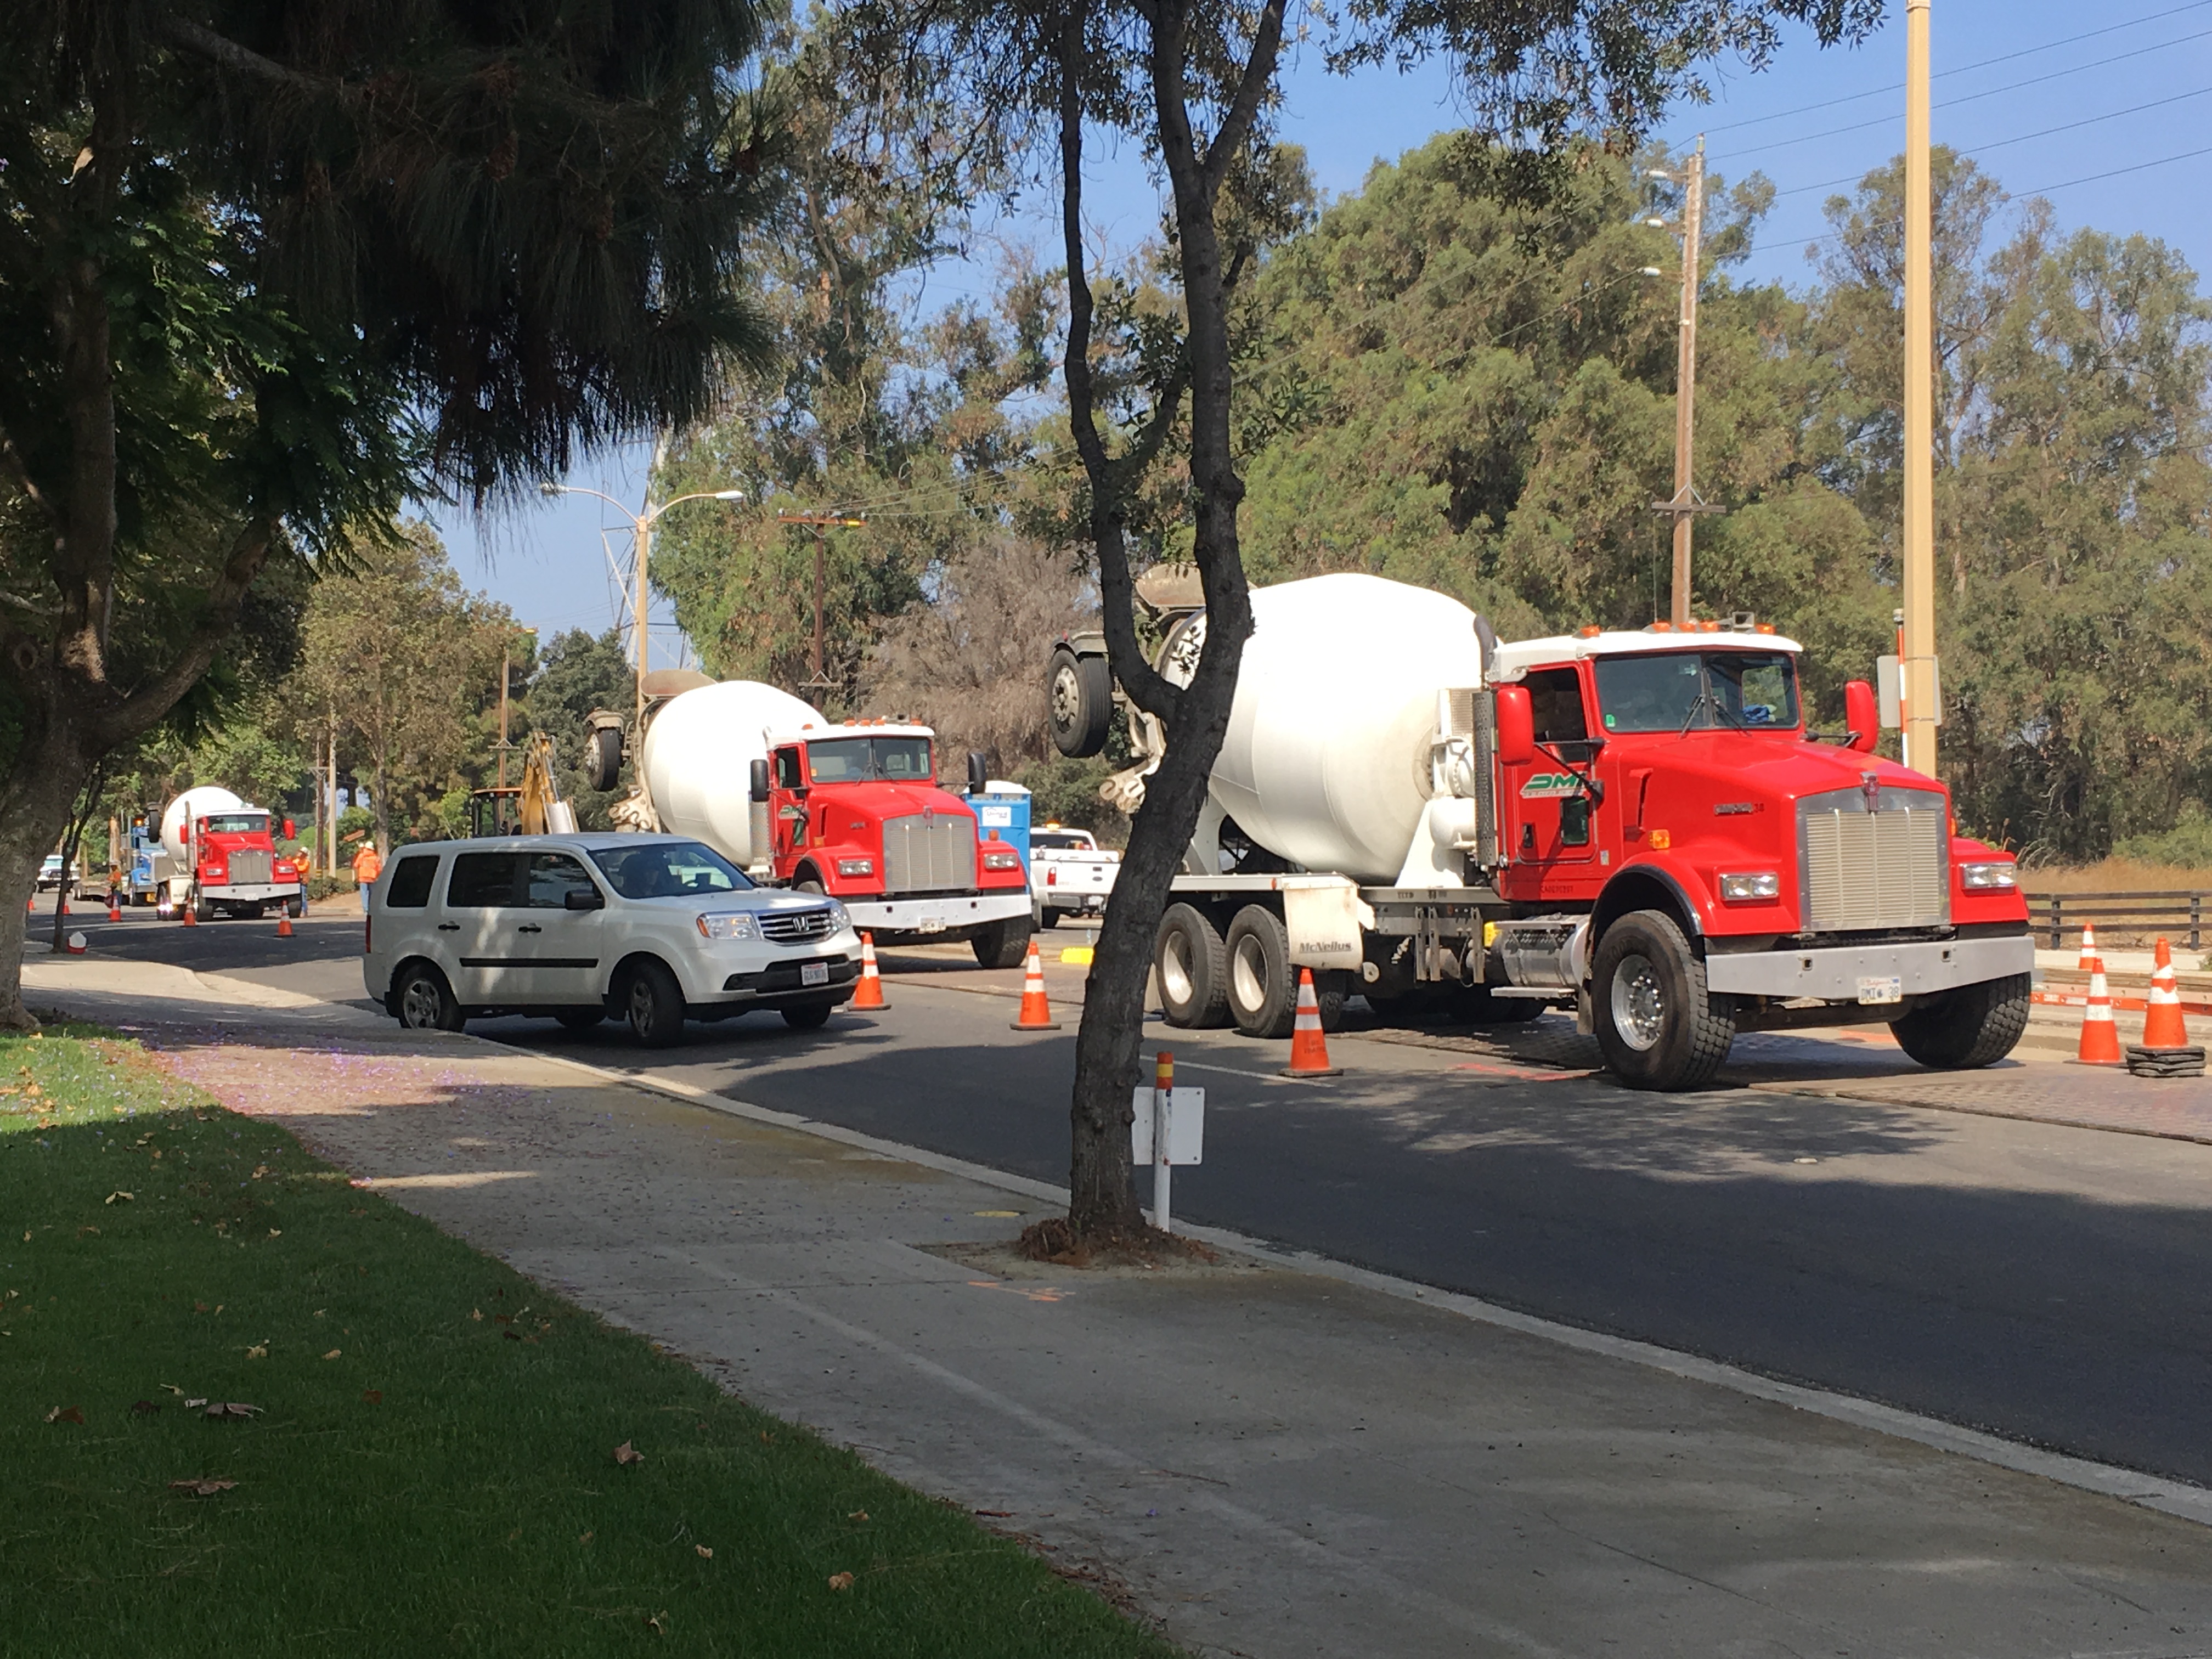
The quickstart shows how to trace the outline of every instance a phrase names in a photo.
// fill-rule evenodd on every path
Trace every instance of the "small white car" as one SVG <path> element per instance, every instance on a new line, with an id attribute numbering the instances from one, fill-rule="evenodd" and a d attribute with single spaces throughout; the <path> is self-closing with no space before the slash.
<path id="1" fill-rule="evenodd" d="M 1036 921 L 1040 928 L 1053 928 L 1063 916 L 1072 915 L 1093 918 L 1101 915 L 1115 883 L 1121 855 L 1118 851 L 1100 848 L 1094 836 L 1087 830 L 1066 829 L 1055 822 L 1030 831 L 1031 887 L 1036 901 Z"/>
<path id="2" fill-rule="evenodd" d="M 685 837 L 629 834 L 581 834 L 474 839 L 405 846 L 392 856 L 370 893 L 363 969 L 366 990 L 405 1027 L 459 1030 L 467 1018 L 497 1014 L 544 1015 L 580 1030 L 611 1016 L 626 1020 L 640 1043 L 659 1048 L 678 1041 L 686 1018 L 712 1021 L 773 1007 L 796 1030 L 819 1027 L 855 990 L 861 945 L 842 904 L 822 895 L 758 887 L 714 849 Z"/>
<path id="3" fill-rule="evenodd" d="M 73 862 L 66 873 L 66 884 L 61 856 L 58 853 L 46 855 L 35 880 L 36 890 L 57 889 L 67 891 L 73 890 L 82 879 L 80 865 Z"/>

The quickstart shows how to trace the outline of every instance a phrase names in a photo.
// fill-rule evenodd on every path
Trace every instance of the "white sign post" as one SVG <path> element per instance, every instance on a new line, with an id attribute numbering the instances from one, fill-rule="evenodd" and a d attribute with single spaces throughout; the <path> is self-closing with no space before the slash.
<path id="1" fill-rule="evenodd" d="M 1161 1232 L 1171 1232 L 1170 1186 L 1172 1167 L 1178 1164 L 1195 1165 L 1202 1162 L 1204 1090 L 1174 1088 L 1172 1054 L 1164 1050 L 1158 1054 L 1155 1086 L 1136 1090 L 1133 1096 L 1132 1147 L 1133 1164 L 1151 1164 L 1153 1169 L 1153 1224 Z"/>

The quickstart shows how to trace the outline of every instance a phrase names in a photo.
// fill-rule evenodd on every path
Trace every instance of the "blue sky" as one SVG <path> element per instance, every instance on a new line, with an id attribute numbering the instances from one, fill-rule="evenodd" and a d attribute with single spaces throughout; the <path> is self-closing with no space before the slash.
<path id="1" fill-rule="evenodd" d="M 2157 166 L 2142 165 L 2212 148 L 2212 0 L 2138 0 L 2119 7 L 2086 7 L 2049 0 L 1932 0 L 1933 137 L 1971 153 L 2014 194 L 2047 193 L 2062 226 L 2157 236 L 2178 249 L 2201 276 L 2212 263 L 2212 152 Z M 1680 148 L 1705 133 L 1710 168 L 1732 181 L 1763 170 L 1781 192 L 1742 277 L 1807 282 L 1806 244 L 1826 234 L 1822 200 L 1902 149 L 1905 40 L 1900 3 L 1889 25 L 1857 49 L 1819 51 L 1806 33 L 1790 33 L 1771 67 L 1756 75 L 1730 62 L 1714 67 L 1712 104 L 1678 109 L 1658 135 Z M 439 515 L 462 580 L 505 603 L 546 636 L 574 626 L 600 631 L 627 611 L 602 547 L 604 532 L 619 561 L 628 561 L 629 525 L 615 510 L 587 497 L 568 497 L 477 524 L 464 514 Z M 1356 191 L 1369 168 L 1464 122 L 1448 77 L 1436 70 L 1330 76 L 1310 50 L 1288 66 L 1284 134 L 1305 146 L 1317 183 L 1331 196 Z M 1129 149 L 1094 158 L 1086 186 L 1095 237 L 1116 248 L 1139 243 L 1156 226 L 1158 202 L 1139 155 Z M 641 447 L 586 461 L 569 479 L 637 504 L 648 453 Z M 933 307 L 982 287 L 975 268 L 960 264 L 932 275 L 921 287 L 922 303 Z M 650 659 L 665 666 L 683 647 L 664 600 L 656 602 Z M 996 234 L 1053 245 L 1044 224 L 1016 219 Z"/>

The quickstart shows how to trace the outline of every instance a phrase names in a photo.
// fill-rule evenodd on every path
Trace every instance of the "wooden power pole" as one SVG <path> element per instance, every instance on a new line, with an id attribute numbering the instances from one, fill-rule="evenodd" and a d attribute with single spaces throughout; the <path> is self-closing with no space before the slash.
<path id="1" fill-rule="evenodd" d="M 808 526 L 813 530 L 815 544 L 811 675 L 806 689 L 819 690 L 830 685 L 825 669 L 824 613 L 825 592 L 825 532 L 828 527 L 863 527 L 866 522 L 865 515 L 805 512 L 778 512 L 779 522 Z"/>
<path id="2" fill-rule="evenodd" d="M 1679 322 L 1674 494 L 1666 501 L 1654 502 L 1654 509 L 1673 520 L 1670 622 L 1680 629 L 1691 621 L 1692 584 L 1692 561 L 1693 522 L 1698 515 L 1723 510 L 1704 501 L 1693 487 L 1694 416 L 1697 355 L 1697 313 L 1699 282 L 1704 182 L 1704 141 L 1703 135 L 1680 174 L 1656 170 L 1660 176 L 1676 179 L 1683 187 L 1681 283 Z"/>
<path id="3" fill-rule="evenodd" d="M 1932 776 L 1937 766 L 1936 728 L 1942 718 L 1936 656 L 1932 495 L 1934 362 L 1932 270 L 1932 191 L 1929 155 L 1929 0 L 1906 0 L 1908 53 L 1905 223 L 1903 409 L 1903 526 L 1902 758 L 1905 765 Z"/>

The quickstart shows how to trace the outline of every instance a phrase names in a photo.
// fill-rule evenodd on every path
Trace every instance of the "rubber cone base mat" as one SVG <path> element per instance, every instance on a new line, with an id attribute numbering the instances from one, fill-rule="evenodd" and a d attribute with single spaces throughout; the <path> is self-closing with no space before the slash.
<path id="1" fill-rule="evenodd" d="M 2155 1048 L 2130 1044 L 2125 1050 L 2127 1068 L 2132 1075 L 2152 1078 L 2193 1078 L 2205 1075 L 2206 1051 L 2203 1047 Z"/>
<path id="2" fill-rule="evenodd" d="M 1313 1079 L 1335 1077 L 1344 1075 L 1344 1068 L 1334 1066 L 1299 1070 L 1285 1068 L 1279 1073 L 1280 1076 L 1291 1079 Z"/>
<path id="3" fill-rule="evenodd" d="M 1018 1031 L 1055 1031 L 1064 1029 L 1061 1023 L 1055 1021 L 1045 1024 L 1026 1024 L 1018 1020 L 1010 1024 L 1009 1029 Z"/>

